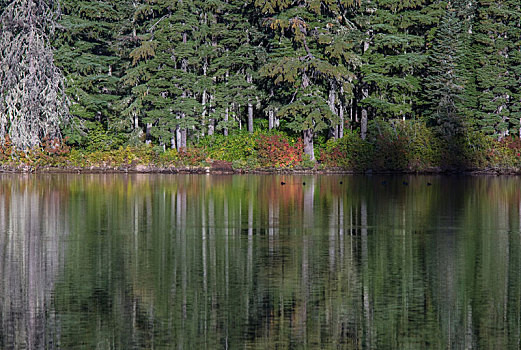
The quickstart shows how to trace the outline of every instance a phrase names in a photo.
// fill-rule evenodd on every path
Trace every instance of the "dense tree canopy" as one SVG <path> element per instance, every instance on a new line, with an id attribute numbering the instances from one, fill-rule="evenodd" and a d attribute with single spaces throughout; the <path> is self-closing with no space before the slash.
<path id="1" fill-rule="evenodd" d="M 305 152 L 314 160 L 313 140 L 343 137 L 345 128 L 359 129 L 364 139 L 373 120 L 424 119 L 441 135 L 454 137 L 470 127 L 498 137 L 521 133 L 521 9 L 517 0 L 486 1 L 382 0 L 245 0 L 129 0 L 107 1 L 60 0 L 61 11 L 53 43 L 56 64 L 63 74 L 71 113 L 79 127 L 66 132 L 78 146 L 88 147 L 101 139 L 106 147 L 147 142 L 166 148 L 184 148 L 207 135 L 276 128 L 304 139 Z M 13 6 L 25 6 L 29 3 L 48 4 L 53 2 L 30 0 L 0 1 L 3 28 L 11 28 L 6 21 Z M 1 101 L 4 107 L 10 95 L 4 88 Z"/>

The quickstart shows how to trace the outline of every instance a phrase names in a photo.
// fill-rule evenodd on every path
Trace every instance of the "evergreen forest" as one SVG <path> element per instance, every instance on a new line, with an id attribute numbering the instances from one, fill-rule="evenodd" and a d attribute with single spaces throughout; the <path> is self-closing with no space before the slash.
<path id="1" fill-rule="evenodd" d="M 28 151 L 36 149 L 50 159 L 63 152 L 69 165 L 95 152 L 115 152 L 126 160 L 145 154 L 157 163 L 165 159 L 195 166 L 214 160 L 228 161 L 241 168 L 265 166 L 286 167 L 320 165 L 356 169 L 424 170 L 431 168 L 521 168 L 521 3 L 517 0 L 189 0 L 0 0 L 0 135 L 3 139 L 2 159 L 29 158 Z"/>

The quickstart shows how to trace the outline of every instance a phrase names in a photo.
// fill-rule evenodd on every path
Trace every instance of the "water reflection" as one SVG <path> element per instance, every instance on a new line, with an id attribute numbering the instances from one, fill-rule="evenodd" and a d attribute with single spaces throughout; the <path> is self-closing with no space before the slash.
<path id="1" fill-rule="evenodd" d="M 405 187 L 402 177 L 310 176 L 211 176 L 89 175 L 5 176 L 0 177 L 0 293 L 1 307 L 0 348 L 122 348 L 242 348 L 253 349 L 294 348 L 398 348 L 518 348 L 520 343 L 521 297 L 521 202 L 518 178 L 461 177 L 410 177 Z"/>

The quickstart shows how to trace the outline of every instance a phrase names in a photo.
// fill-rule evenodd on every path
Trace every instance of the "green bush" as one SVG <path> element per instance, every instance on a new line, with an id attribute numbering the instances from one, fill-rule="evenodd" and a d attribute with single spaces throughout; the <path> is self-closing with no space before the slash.
<path id="1" fill-rule="evenodd" d="M 416 120 L 400 120 L 382 121 L 374 120 L 371 126 L 368 139 L 374 144 L 374 156 L 373 163 L 376 168 L 388 170 L 398 170 L 419 171 L 438 166 L 440 165 L 441 157 L 442 142 L 424 122 Z"/>
<path id="2" fill-rule="evenodd" d="M 345 169 L 362 170 L 369 168 L 372 162 L 374 147 L 371 143 L 361 139 L 360 135 L 356 131 L 346 130 L 342 139 L 331 139 L 327 141 L 323 149 L 319 149 L 319 160 L 328 167 L 340 167 Z"/>
<path id="3" fill-rule="evenodd" d="M 236 160 L 244 160 L 254 155 L 255 155 L 256 137 L 259 133 L 257 132 L 252 135 L 246 132 L 240 132 L 242 133 L 233 134 L 226 137 L 222 135 L 218 134 L 207 136 L 201 139 L 196 147 L 204 149 L 206 156 L 207 157 L 214 160 L 221 160 L 230 162 Z"/>

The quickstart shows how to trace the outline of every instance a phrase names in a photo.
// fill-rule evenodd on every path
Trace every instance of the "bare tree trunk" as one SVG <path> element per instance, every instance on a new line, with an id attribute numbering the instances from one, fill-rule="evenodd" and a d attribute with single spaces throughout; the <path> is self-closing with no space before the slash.
<path id="1" fill-rule="evenodd" d="M 253 105 L 250 103 L 248 103 L 248 131 L 249 133 L 253 133 Z"/>
<path id="2" fill-rule="evenodd" d="M 204 138 L 205 134 L 206 119 L 207 111 L 206 107 L 207 101 L 207 94 L 206 87 L 203 91 L 201 105 L 202 103 L 202 125 L 203 123 L 202 130 L 202 135 Z M 205 57 L 205 62 L 203 66 L 203 76 L 205 77 L 207 76 L 207 72 L 208 64 L 207 60 Z"/>
<path id="3" fill-rule="evenodd" d="M 180 143 L 181 137 L 181 129 L 178 124 L 176 127 L 176 141 L 177 139 L 176 145 L 176 149 L 179 151 L 181 147 L 181 141 Z M 180 115 L 177 115 L 176 118 L 177 119 L 179 120 L 180 119 Z"/>
<path id="4" fill-rule="evenodd" d="M 343 138 L 344 134 L 344 129 L 345 117 L 344 115 L 345 111 L 344 100 L 341 98 L 339 98 L 339 119 L 338 134 L 338 138 Z M 341 87 L 340 90 L 340 95 L 343 96 L 344 92 L 343 87 Z"/>
<path id="5" fill-rule="evenodd" d="M 308 155 L 310 158 L 310 160 L 315 161 L 314 150 L 313 144 L 314 130 L 310 128 L 303 130 L 303 131 L 304 153 Z M 310 80 L 308 76 L 307 76 L 305 72 L 302 77 L 302 86 L 305 90 L 310 84 Z"/>
<path id="6" fill-rule="evenodd" d="M 338 138 L 343 138 L 344 134 L 344 124 L 345 120 L 344 113 L 344 107 L 342 103 L 341 102 L 339 109 L 339 118 L 340 120 L 338 128 Z"/>
<path id="7" fill-rule="evenodd" d="M 367 135 L 367 131 L 368 115 L 367 109 L 365 106 L 362 108 L 361 115 L 361 137 L 364 141 L 365 140 Z M 365 85 L 362 89 L 362 99 L 364 99 L 368 97 L 368 89 Z"/>
<path id="8" fill-rule="evenodd" d="M 172 129 L 171 145 L 171 149 L 178 149 L 178 148 L 176 144 L 176 138 L 177 128 L 173 130 Z"/>
<path id="9" fill-rule="evenodd" d="M 251 101 L 248 101 L 248 131 L 249 133 L 253 133 L 253 105 Z M 253 76 L 249 75 L 247 77 L 247 82 L 251 84 L 252 82 L 252 77 Z"/>
<path id="10" fill-rule="evenodd" d="M 188 129 L 185 128 L 181 129 L 180 139 L 180 143 L 181 143 L 180 147 L 186 149 L 187 145 L 187 130 Z"/>
<path id="11" fill-rule="evenodd" d="M 147 144 L 151 143 L 151 131 L 152 125 L 151 123 L 147 123 L 146 126 L 146 134 L 145 139 Z"/>
<path id="12" fill-rule="evenodd" d="M 224 119 L 225 123 L 227 123 L 229 119 L 229 107 L 227 106 L 225 110 L 225 114 Z M 224 136 L 228 136 L 228 129 L 226 126 L 224 129 L 223 127 L 223 132 Z"/>
<path id="13" fill-rule="evenodd" d="M 313 141 L 314 133 L 312 129 L 307 129 L 303 131 L 304 151 L 305 154 L 309 155 L 310 159 L 310 160 L 315 161 L 314 150 Z"/>
<path id="14" fill-rule="evenodd" d="M 275 123 L 274 110 L 272 109 L 271 108 L 268 112 L 269 126 L 269 130 L 271 130 L 275 127 Z M 521 134 L 521 126 L 520 128 L 520 136 Z M 521 118 L 520 120 L 520 126 L 521 124 Z"/>
<path id="15" fill-rule="evenodd" d="M 332 81 L 331 86 L 329 93 L 328 105 L 329 105 L 331 111 L 334 115 L 338 115 L 338 113 L 335 105 L 336 91 L 336 87 L 334 83 Z M 331 133 L 332 137 L 336 139 L 337 137 L 338 139 L 338 125 L 334 125 L 332 128 Z"/>
<path id="16" fill-rule="evenodd" d="M 214 134 L 215 130 L 215 122 L 213 118 L 209 118 L 208 123 L 208 135 L 210 136 Z M 212 111 L 212 95 L 209 95 L 209 113 L 213 112 Z"/>
<path id="17" fill-rule="evenodd" d="M 186 129 L 187 128 L 178 126 L 177 129 L 177 148 L 178 150 L 184 147 L 186 147 Z M 182 71 L 186 73 L 188 70 L 188 60 L 183 58 L 181 66 Z M 183 111 L 182 113 L 178 114 L 177 118 L 179 118 L 183 121 L 186 117 L 186 115 Z M 190 97 L 190 94 L 185 90 L 182 94 L 182 98 L 184 99 L 185 98 Z M 186 44 L 187 42 L 187 33 L 185 32 L 182 36 L 183 43 Z M 183 135 L 184 137 L 184 142 L 183 139 Z"/>
<path id="18" fill-rule="evenodd" d="M 367 107 L 363 106 L 361 113 L 361 137 L 364 141 L 366 138 L 367 132 L 368 114 Z M 362 82 L 362 100 L 368 98 L 369 94 L 368 85 L 364 82 Z M 369 42 L 365 41 L 364 43 L 363 52 L 365 53 L 369 48 Z"/>

